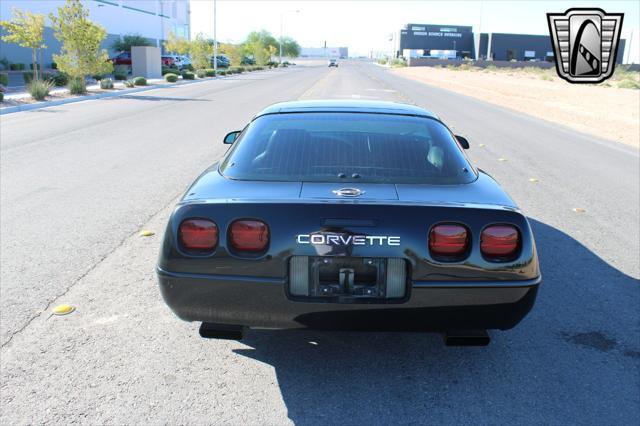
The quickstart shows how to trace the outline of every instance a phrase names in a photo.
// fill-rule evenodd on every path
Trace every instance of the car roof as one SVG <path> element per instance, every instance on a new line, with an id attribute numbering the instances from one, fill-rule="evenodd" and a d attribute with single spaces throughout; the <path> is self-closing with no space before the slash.
<path id="1" fill-rule="evenodd" d="M 277 103 L 269 106 L 256 115 L 256 118 L 263 115 L 285 113 L 325 112 L 377 113 L 386 114 L 421 116 L 438 119 L 437 115 L 429 111 L 414 105 L 382 101 L 358 100 L 306 100 L 302 101 L 293 101 Z"/>

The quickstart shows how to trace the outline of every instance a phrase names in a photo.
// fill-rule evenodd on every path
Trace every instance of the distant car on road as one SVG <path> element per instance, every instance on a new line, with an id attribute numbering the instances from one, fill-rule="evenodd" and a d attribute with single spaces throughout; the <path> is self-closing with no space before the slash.
<path id="1" fill-rule="evenodd" d="M 338 67 L 338 64 L 337 59 L 329 59 L 328 62 L 328 67 Z"/>
<path id="2" fill-rule="evenodd" d="M 241 338 L 244 327 L 425 331 L 445 332 L 447 344 L 489 344 L 487 329 L 509 330 L 521 321 L 532 308 L 541 278 L 534 239 L 526 217 L 492 177 L 471 165 L 464 151 L 470 147 L 465 137 L 455 136 L 437 116 L 419 107 L 385 102 L 343 101 L 304 101 L 275 104 L 263 110 L 241 131 L 229 132 L 223 142 L 233 144 L 223 159 L 204 172 L 187 191 L 170 217 L 157 267 L 160 288 L 165 301 L 182 320 L 203 322 L 200 331 L 203 337 Z"/>

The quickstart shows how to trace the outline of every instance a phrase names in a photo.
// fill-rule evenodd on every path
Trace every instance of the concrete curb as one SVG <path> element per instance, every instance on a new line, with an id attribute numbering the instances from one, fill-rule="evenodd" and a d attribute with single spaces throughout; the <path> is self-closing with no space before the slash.
<path id="1" fill-rule="evenodd" d="M 151 90 L 205 82 L 211 81 L 223 78 L 224 77 L 212 77 L 205 79 L 190 80 L 173 83 L 166 83 L 158 84 L 114 92 L 109 92 L 75 97 L 52 101 L 46 101 L 37 103 L 13 106 L 13 107 L 0 108 L 0 116 L 20 112 L 30 111 L 40 109 L 78 102 L 101 99 L 121 96 L 133 93 L 137 93 Z M 245 74 L 250 74 L 257 71 L 242 73 Z"/>

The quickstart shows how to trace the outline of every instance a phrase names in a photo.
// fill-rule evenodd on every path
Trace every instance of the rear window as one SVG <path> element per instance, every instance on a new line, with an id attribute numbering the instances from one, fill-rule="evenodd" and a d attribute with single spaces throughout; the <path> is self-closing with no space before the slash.
<path id="1" fill-rule="evenodd" d="M 468 183 L 475 180 L 476 176 L 467 159 L 446 127 L 438 121 L 430 118 L 383 114 L 351 113 L 285 113 L 262 116 L 254 120 L 245 130 L 229 152 L 220 167 L 221 173 L 228 178 L 242 180 L 275 181 L 399 183 L 452 184 Z"/>

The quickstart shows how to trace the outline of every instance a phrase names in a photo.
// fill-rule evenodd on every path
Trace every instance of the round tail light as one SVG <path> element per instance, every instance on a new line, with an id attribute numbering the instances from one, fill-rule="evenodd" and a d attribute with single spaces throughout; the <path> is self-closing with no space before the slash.
<path id="1" fill-rule="evenodd" d="M 481 238 L 481 251 L 484 256 L 491 259 L 505 259 L 512 258 L 516 253 L 520 244 L 520 236 L 516 227 L 509 225 L 493 225 L 487 227 L 482 231 Z"/>
<path id="2" fill-rule="evenodd" d="M 236 251 L 255 252 L 260 252 L 265 250 L 269 242 L 269 230 L 267 226 L 264 222 L 257 220 L 238 220 L 233 222 L 230 228 L 229 235 L 230 244 Z"/>
<path id="3" fill-rule="evenodd" d="M 429 248 L 432 254 L 439 256 L 457 257 L 462 255 L 467 252 L 469 245 L 469 236 L 467 230 L 464 226 L 456 224 L 441 224 L 433 227 L 430 232 L 429 237 Z"/>
<path id="4" fill-rule="evenodd" d="M 186 219 L 180 224 L 179 231 L 179 237 L 181 245 L 187 250 L 196 251 L 210 251 L 214 250 L 218 242 L 218 230 L 217 226 L 213 221 L 206 219 Z"/>

